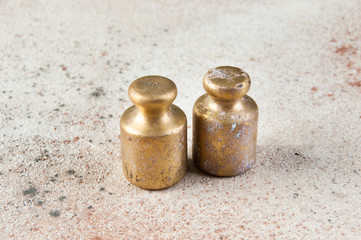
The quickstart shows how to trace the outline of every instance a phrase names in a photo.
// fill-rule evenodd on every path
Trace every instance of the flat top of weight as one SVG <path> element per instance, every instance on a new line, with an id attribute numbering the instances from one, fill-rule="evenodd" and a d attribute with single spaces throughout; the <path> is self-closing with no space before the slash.
<path id="1" fill-rule="evenodd" d="M 171 80 L 165 77 L 154 75 L 149 76 L 145 76 L 137 79 L 130 85 L 128 92 L 130 98 L 133 103 L 137 105 L 141 105 L 151 103 L 159 103 L 170 104 L 175 98 L 177 94 L 177 89 L 175 83 Z"/>
<path id="2" fill-rule="evenodd" d="M 206 81 L 219 87 L 230 87 L 228 88 L 238 87 L 238 84 L 241 84 L 250 79 L 248 74 L 241 69 L 236 67 L 226 66 L 221 66 L 219 67 L 213 68 L 208 71 L 205 75 L 204 77 Z"/>
<path id="3" fill-rule="evenodd" d="M 251 83 L 249 75 L 241 69 L 236 67 L 228 66 L 222 66 L 210 69 L 203 77 L 203 86 L 207 93 L 218 99 L 227 100 L 233 100 L 238 99 L 245 95 L 248 91 Z"/>

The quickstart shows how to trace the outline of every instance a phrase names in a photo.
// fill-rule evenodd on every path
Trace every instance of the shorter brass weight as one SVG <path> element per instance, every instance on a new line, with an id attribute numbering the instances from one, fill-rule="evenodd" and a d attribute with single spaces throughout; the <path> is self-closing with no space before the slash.
<path id="1" fill-rule="evenodd" d="M 244 172 L 251 168 L 256 158 L 257 129 L 258 117 L 258 108 L 256 102 L 250 97 L 246 95 L 250 87 L 251 82 L 248 74 L 239 68 L 227 66 L 222 66 L 211 69 L 204 75 L 203 82 L 203 86 L 207 93 L 203 95 L 195 102 L 193 110 L 193 158 L 196 165 L 207 173 L 218 176 L 234 176 Z"/>
<path id="2" fill-rule="evenodd" d="M 172 104 L 177 94 L 177 90 L 176 86 L 170 79 L 159 76 L 145 76 L 134 81 L 130 86 L 128 92 L 129 98 L 135 105 L 126 110 L 123 114 L 120 121 L 121 133 L 121 148 L 123 173 L 129 182 L 141 188 L 148 189 L 161 189 L 169 187 L 177 183 L 184 177 L 186 172 L 187 146 L 187 122 L 186 117 L 182 110 L 176 106 Z"/>

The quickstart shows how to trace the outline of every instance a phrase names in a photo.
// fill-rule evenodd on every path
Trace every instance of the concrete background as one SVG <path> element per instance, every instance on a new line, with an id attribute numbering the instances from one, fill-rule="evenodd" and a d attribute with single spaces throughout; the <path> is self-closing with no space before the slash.
<path id="1" fill-rule="evenodd" d="M 361 57 L 361 2 L 356 0 L 346 1 L 279 0 L 275 1 L 117 1 L 113 0 L 97 1 L 50 1 L 0 0 L 0 234 L 2 239 L 278 239 L 360 239 L 361 225 Z M 260 109 L 257 162 L 253 169 L 240 176 L 229 178 L 215 178 L 202 173 L 189 160 L 189 173 L 177 186 L 161 191 L 146 191 L 137 188 L 127 182 L 120 171 L 119 116 L 131 104 L 126 93 L 130 82 L 143 75 L 155 74 L 167 76 L 177 84 L 178 94 L 175 104 L 182 108 L 188 116 L 189 134 L 191 130 L 191 112 L 194 101 L 204 92 L 201 79 L 206 70 L 219 65 L 231 65 L 241 67 L 251 76 L 252 86 L 249 95 L 255 99 Z"/>

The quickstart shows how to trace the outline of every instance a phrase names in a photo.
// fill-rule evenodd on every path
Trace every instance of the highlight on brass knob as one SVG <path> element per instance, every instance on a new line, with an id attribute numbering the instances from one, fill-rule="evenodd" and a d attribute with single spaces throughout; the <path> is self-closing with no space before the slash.
<path id="1" fill-rule="evenodd" d="M 160 76 L 146 76 L 137 79 L 129 86 L 128 93 L 130 99 L 134 104 L 123 113 L 120 123 L 121 133 L 121 143 L 122 165 L 124 175 L 129 182 L 141 188 L 148 189 L 161 189 L 169 187 L 180 181 L 186 175 L 187 145 L 187 121 L 184 112 L 178 107 L 172 104 L 177 94 L 177 89 L 175 84 L 170 79 Z"/>
<path id="2" fill-rule="evenodd" d="M 257 130 L 258 118 L 258 108 L 256 102 L 250 97 L 246 95 L 251 85 L 251 81 L 248 74 L 239 68 L 228 66 L 221 66 L 209 70 L 203 77 L 203 86 L 207 93 L 198 98 L 193 107 L 193 142 L 192 149 L 194 163 L 201 169 L 210 174 L 218 176 L 234 176 L 243 173 L 252 167 L 256 157 Z"/>

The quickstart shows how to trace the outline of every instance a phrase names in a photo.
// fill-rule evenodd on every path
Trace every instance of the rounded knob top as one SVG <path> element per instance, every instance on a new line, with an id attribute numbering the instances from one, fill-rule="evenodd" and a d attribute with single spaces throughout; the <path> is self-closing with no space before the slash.
<path id="1" fill-rule="evenodd" d="M 219 66 L 211 69 L 204 75 L 203 80 L 203 86 L 207 93 L 213 97 L 213 98 L 226 101 L 230 101 L 238 99 L 244 96 L 248 91 L 251 85 L 251 81 L 249 75 L 241 69 L 236 67 L 228 66 Z"/>
<path id="2" fill-rule="evenodd" d="M 177 90 L 176 86 L 173 81 L 165 77 L 153 75 L 151 76 L 145 76 L 137 79 L 131 83 L 128 90 L 128 94 L 131 101 L 137 106 L 143 108 L 147 110 L 153 110 L 168 107 L 175 99 L 177 94 Z"/>

